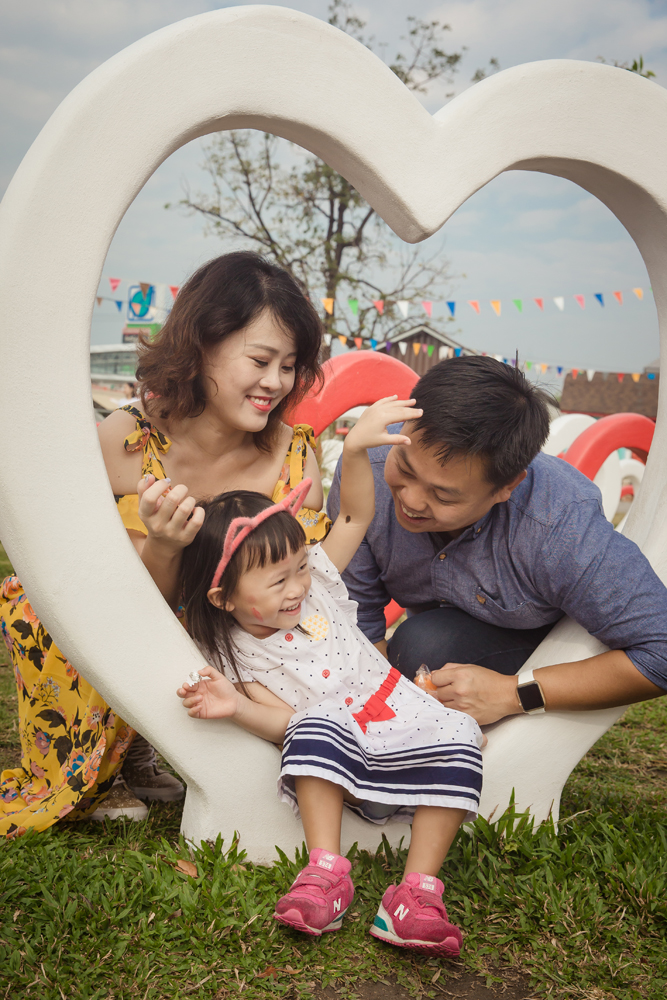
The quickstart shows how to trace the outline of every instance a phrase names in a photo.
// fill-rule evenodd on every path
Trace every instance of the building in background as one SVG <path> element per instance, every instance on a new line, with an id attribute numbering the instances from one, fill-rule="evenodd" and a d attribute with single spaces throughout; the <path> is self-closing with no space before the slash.
<path id="1" fill-rule="evenodd" d="M 464 346 L 449 336 L 433 329 L 427 324 L 421 323 L 411 329 L 396 336 L 386 338 L 384 352 L 406 364 L 420 376 L 430 369 L 433 365 L 446 358 L 455 356 L 457 352 L 463 355 L 476 355 L 478 351 Z"/>
<path id="2" fill-rule="evenodd" d="M 565 377 L 561 399 L 561 413 L 585 413 L 597 418 L 616 413 L 630 412 L 642 414 L 656 420 L 659 390 L 659 358 L 640 373 L 634 375 L 622 373 L 622 379 L 615 373 L 596 372 L 590 382 L 585 371 L 580 371 L 575 379 L 570 372 Z"/>

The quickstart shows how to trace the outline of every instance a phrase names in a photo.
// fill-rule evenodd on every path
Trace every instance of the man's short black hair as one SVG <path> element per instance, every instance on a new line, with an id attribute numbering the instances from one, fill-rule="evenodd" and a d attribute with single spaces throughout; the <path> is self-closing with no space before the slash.
<path id="1" fill-rule="evenodd" d="M 483 459 L 487 480 L 498 489 L 513 481 L 530 464 L 545 443 L 549 432 L 549 403 L 555 402 L 546 392 L 530 383 L 519 369 L 485 356 L 466 356 L 445 360 L 435 365 L 417 382 L 413 394 L 424 414 L 415 423 L 415 429 L 421 431 L 421 447 L 435 448 L 437 457 L 444 465 L 452 455 L 478 455 Z"/>

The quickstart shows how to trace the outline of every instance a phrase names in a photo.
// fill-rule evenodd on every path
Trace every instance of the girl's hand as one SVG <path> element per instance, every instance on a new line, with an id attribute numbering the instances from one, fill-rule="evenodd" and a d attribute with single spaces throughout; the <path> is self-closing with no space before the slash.
<path id="1" fill-rule="evenodd" d="M 410 438 L 403 433 L 391 434 L 387 432 L 387 425 L 420 418 L 424 411 L 415 407 L 416 399 L 401 400 L 395 395 L 380 400 L 367 408 L 345 439 L 344 449 L 349 452 L 357 452 L 382 445 L 411 444 Z"/>
<path id="2" fill-rule="evenodd" d="M 233 717 L 237 713 L 239 705 L 239 695 L 234 685 L 222 674 L 207 664 L 199 668 L 198 673 L 203 678 L 208 678 L 194 685 L 187 681 L 176 692 L 191 717 L 204 719 Z"/>
<path id="3" fill-rule="evenodd" d="M 196 500 L 188 494 L 187 488 L 183 485 L 177 485 L 172 489 L 170 479 L 156 480 L 152 474 L 140 480 L 137 489 L 139 500 L 139 516 L 145 525 L 152 543 L 164 548 L 177 552 L 192 542 L 204 521 L 204 510 L 196 505 Z"/>

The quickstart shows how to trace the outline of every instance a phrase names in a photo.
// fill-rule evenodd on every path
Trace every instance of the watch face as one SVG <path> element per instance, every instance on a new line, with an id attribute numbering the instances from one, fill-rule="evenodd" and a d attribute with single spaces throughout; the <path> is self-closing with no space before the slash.
<path id="1" fill-rule="evenodd" d="M 534 681 L 518 688 L 518 697 L 525 712 L 530 712 L 544 707 L 545 704 L 544 699 L 537 681 Z"/>

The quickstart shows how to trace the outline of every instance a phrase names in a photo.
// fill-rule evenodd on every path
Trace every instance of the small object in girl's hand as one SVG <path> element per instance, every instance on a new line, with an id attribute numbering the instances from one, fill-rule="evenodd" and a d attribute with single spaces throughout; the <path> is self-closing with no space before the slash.
<path id="1" fill-rule="evenodd" d="M 430 695 L 435 696 L 437 689 L 431 678 L 431 672 L 429 668 L 426 664 L 422 664 L 418 669 L 414 678 L 414 682 L 421 690 Z"/>
<path id="2" fill-rule="evenodd" d="M 210 679 L 208 677 L 200 675 L 198 671 L 192 671 L 188 676 L 189 685 L 193 686 L 197 685 L 200 681 L 207 681 Z"/>

